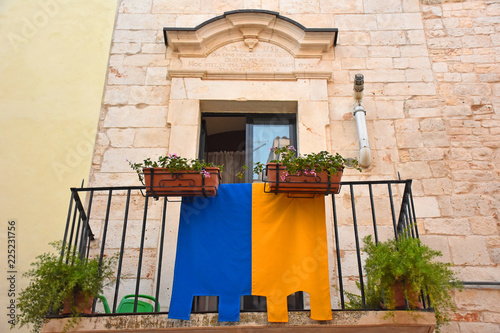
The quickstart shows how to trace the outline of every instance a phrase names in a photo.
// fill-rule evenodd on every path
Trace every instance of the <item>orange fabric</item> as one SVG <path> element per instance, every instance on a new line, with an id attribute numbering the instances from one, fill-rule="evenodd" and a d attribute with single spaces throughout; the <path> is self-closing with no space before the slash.
<path id="1" fill-rule="evenodd" d="M 253 185 L 252 198 L 252 295 L 267 296 L 268 322 L 288 322 L 287 296 L 298 291 L 309 292 L 311 305 L 311 318 L 315 320 L 332 320 L 332 315 L 330 298 L 327 243 L 325 219 L 325 201 L 323 196 L 317 196 L 313 199 L 307 198 L 288 198 L 286 194 L 274 194 L 264 193 L 262 183 L 257 183 Z"/>

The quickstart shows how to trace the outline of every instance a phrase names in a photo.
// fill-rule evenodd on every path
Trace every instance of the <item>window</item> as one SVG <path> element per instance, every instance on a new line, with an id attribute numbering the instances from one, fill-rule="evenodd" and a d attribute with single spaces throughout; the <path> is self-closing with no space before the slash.
<path id="1" fill-rule="evenodd" d="M 269 148 L 285 146 L 289 144 L 296 146 L 296 135 L 295 114 L 224 114 L 214 113 L 202 115 L 202 123 L 200 149 L 200 158 L 219 164 L 224 164 L 223 183 L 252 182 L 261 179 L 260 175 L 254 174 L 250 168 L 245 174 L 244 181 L 237 178 L 236 174 L 241 171 L 243 165 L 251 166 L 257 162 L 266 163 L 276 157 Z"/>
<path id="2" fill-rule="evenodd" d="M 222 183 L 239 183 L 244 182 L 248 183 L 262 179 L 260 175 L 254 174 L 251 166 L 256 162 L 266 163 L 276 157 L 270 150 L 271 147 L 280 147 L 290 144 L 296 146 L 296 114 L 287 112 L 279 113 L 238 113 L 204 112 L 202 116 L 199 157 L 217 164 L 224 164 L 224 171 L 222 175 Z M 193 301 L 192 312 L 208 312 L 217 311 L 218 305 L 218 296 L 196 296 Z M 258 296 L 243 296 L 240 307 L 244 311 L 257 311 L 266 310 L 266 298 Z M 303 309 L 303 292 L 298 292 L 288 297 L 288 306 L 290 310 L 298 310 Z M 243 165 L 249 166 L 244 179 L 237 178 L 237 173 L 242 170 Z M 294 112 L 296 109 L 296 103 L 294 103 Z"/>

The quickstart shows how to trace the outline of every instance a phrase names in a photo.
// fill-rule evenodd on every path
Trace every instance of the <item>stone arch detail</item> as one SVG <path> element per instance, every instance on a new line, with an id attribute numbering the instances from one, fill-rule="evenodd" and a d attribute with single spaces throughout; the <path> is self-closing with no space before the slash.
<path id="1" fill-rule="evenodd" d="M 299 23 L 276 12 L 263 10 L 238 10 L 227 12 L 222 15 L 206 21 L 193 28 L 164 28 L 165 45 L 172 47 L 174 52 L 178 52 L 185 56 L 208 56 L 212 51 L 232 42 L 243 41 L 252 49 L 251 45 L 260 41 L 265 41 L 279 46 L 291 53 L 295 57 L 300 58 L 319 57 L 330 48 L 336 44 L 338 29 L 334 28 L 316 28 L 308 29 Z"/>
<path id="2" fill-rule="evenodd" d="M 333 48 L 337 42 L 338 28 L 307 28 L 299 23 L 276 12 L 261 10 L 237 10 L 228 12 L 204 22 L 193 28 L 165 27 L 163 31 L 166 46 L 171 49 L 171 63 L 169 69 L 169 77 L 201 77 L 205 79 L 287 79 L 310 78 L 329 78 L 331 74 L 331 61 L 334 57 Z M 231 58 L 236 59 L 233 64 Z"/>

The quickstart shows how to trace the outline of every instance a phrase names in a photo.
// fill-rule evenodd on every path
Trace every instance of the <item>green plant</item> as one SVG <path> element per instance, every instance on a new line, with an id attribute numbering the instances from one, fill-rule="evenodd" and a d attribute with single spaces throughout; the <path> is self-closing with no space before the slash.
<path id="1" fill-rule="evenodd" d="M 304 173 L 309 174 L 319 173 L 326 170 L 330 174 L 334 174 L 343 169 L 347 164 L 357 168 L 358 166 L 357 160 L 352 161 L 342 157 L 339 153 L 333 155 L 326 151 L 321 151 L 318 153 L 312 153 L 301 156 L 296 154 L 296 149 L 292 146 L 288 145 L 288 146 L 278 148 L 274 147 L 271 149 L 277 157 L 277 159 L 271 161 L 271 163 L 280 163 L 286 167 L 286 171 L 290 174 Z M 357 169 L 361 172 L 361 168 Z"/>
<path id="2" fill-rule="evenodd" d="M 369 289 L 365 284 L 364 293 L 365 291 L 365 307 L 368 309 L 380 309 L 384 308 L 382 293 L 380 292 L 380 288 L 377 286 L 372 286 L 371 285 Z M 355 294 L 344 290 L 344 294 L 348 300 L 345 304 L 346 309 L 358 310 L 364 308 L 361 295 Z M 356 281 L 357 290 L 361 290 L 361 287 L 359 281 Z"/>
<path id="3" fill-rule="evenodd" d="M 242 171 L 238 172 L 236 176 L 238 177 L 236 178 L 243 179 L 244 177 L 244 173 L 245 175 L 246 170 L 248 170 L 248 166 L 247 165 L 243 165 L 242 167 Z"/>
<path id="4" fill-rule="evenodd" d="M 289 175 L 298 175 L 302 174 L 311 175 L 315 175 L 323 171 L 327 171 L 331 175 L 335 174 L 339 171 L 343 170 L 345 166 L 356 168 L 357 170 L 361 172 L 357 159 L 348 159 L 343 157 L 338 153 L 333 155 L 326 151 L 321 151 L 318 153 L 312 153 L 303 155 L 297 155 L 296 149 L 290 145 L 283 147 L 273 147 L 269 149 L 278 157 L 269 163 L 281 163 L 286 169 L 285 173 L 281 176 L 283 178 Z M 260 162 L 254 163 L 253 172 L 260 175 L 266 165 Z M 243 171 L 238 174 L 238 177 L 243 178 L 243 174 L 248 168 L 247 166 L 243 166 Z"/>
<path id="5" fill-rule="evenodd" d="M 216 165 L 211 162 L 205 162 L 204 160 L 194 159 L 189 159 L 183 158 L 175 154 L 170 154 L 167 156 L 159 156 L 157 161 L 154 161 L 150 158 L 144 159 L 142 163 L 133 163 L 128 161 L 131 168 L 138 173 L 140 181 L 143 182 L 143 177 L 142 173 L 144 168 L 162 168 L 166 169 L 170 172 L 179 171 L 196 171 L 201 173 L 205 177 L 210 177 L 209 173 L 205 171 L 205 168 L 210 167 L 215 167 L 219 168 L 222 173 L 223 165 Z"/>
<path id="6" fill-rule="evenodd" d="M 46 316 L 50 314 L 59 314 L 64 302 L 69 300 L 71 309 L 71 319 L 64 328 L 65 332 L 77 322 L 83 306 L 74 303 L 76 292 L 81 292 L 86 299 L 99 295 L 107 284 L 113 281 L 114 273 L 114 267 L 117 257 L 103 257 L 102 262 L 97 258 L 81 258 L 75 248 L 64 246 L 64 257 L 51 253 L 45 253 L 36 257 L 36 261 L 31 264 L 33 268 L 22 275 L 30 279 L 29 285 L 19 293 L 18 306 L 20 312 L 16 317 L 15 324 L 21 326 L 32 324 L 31 332 L 39 332 Z M 63 247 L 61 242 L 52 242 L 51 244 L 60 254 Z"/>
<path id="7" fill-rule="evenodd" d="M 450 293 L 452 289 L 462 289 L 462 285 L 450 269 L 450 264 L 436 261 L 435 259 L 443 254 L 438 251 L 432 250 L 418 239 L 406 237 L 407 233 L 403 233 L 398 240 L 393 239 L 375 244 L 370 235 L 365 237 L 363 250 L 368 256 L 365 263 L 366 278 L 365 291 L 367 305 L 377 307 L 384 302 L 385 307 L 390 310 L 395 310 L 394 291 L 394 283 L 402 283 L 404 295 L 408 302 L 410 308 L 415 308 L 417 300 L 413 299 L 415 295 L 419 295 L 422 289 L 428 295 L 435 313 L 437 328 L 449 321 L 449 312 L 456 310 Z M 352 297 L 351 306 L 361 305 L 360 298 Z"/>

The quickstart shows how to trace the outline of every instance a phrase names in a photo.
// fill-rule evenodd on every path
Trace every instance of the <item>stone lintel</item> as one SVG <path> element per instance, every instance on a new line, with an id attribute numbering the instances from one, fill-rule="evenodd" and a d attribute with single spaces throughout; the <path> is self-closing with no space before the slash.
<path id="1" fill-rule="evenodd" d="M 332 75 L 332 71 L 303 71 L 267 73 L 261 72 L 215 72 L 204 70 L 176 69 L 170 68 L 167 75 L 168 79 L 175 78 L 183 78 L 188 77 L 195 78 L 199 78 L 207 80 L 216 80 L 220 79 L 229 80 L 286 80 L 309 79 L 321 79 L 330 80 Z"/>

